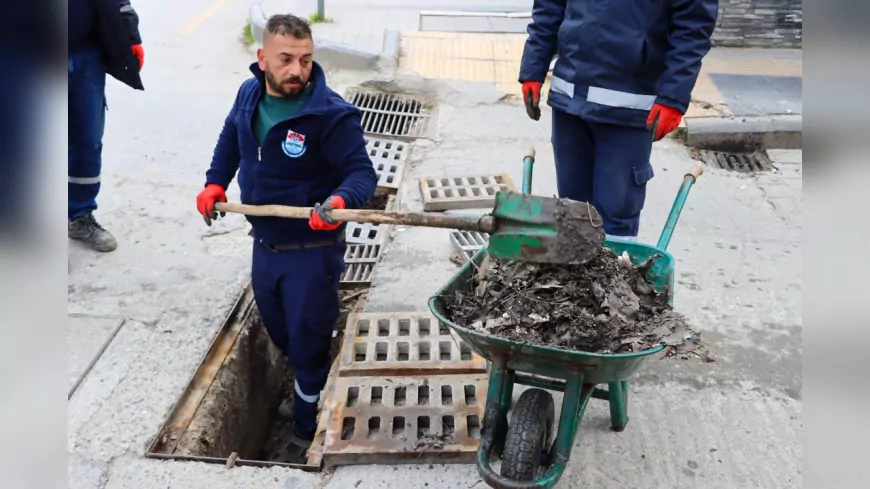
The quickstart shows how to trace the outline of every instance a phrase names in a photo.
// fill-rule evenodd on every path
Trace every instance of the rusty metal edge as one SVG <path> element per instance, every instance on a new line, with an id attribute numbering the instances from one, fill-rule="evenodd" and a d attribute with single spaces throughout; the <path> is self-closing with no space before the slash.
<path id="1" fill-rule="evenodd" d="M 292 468 L 309 472 L 320 472 L 322 469 L 322 465 L 297 464 L 281 462 L 276 462 L 242 459 L 235 459 L 233 463 L 236 466 L 271 467 L 274 466 Z M 145 458 L 165 460 L 184 461 L 209 463 L 225 465 L 229 462 L 229 458 L 210 457 L 183 455 L 152 453 L 146 453 Z"/>
<path id="2" fill-rule="evenodd" d="M 183 429 L 178 433 L 175 443 L 162 443 L 161 440 L 167 435 L 170 428 L 179 422 L 178 418 L 190 400 L 189 396 L 193 393 L 200 377 L 204 375 L 207 368 L 207 362 L 227 340 L 227 336 L 231 333 L 232 325 L 236 323 L 242 323 L 240 315 L 251 310 L 254 303 L 252 288 L 249 280 L 225 319 L 221 328 L 202 358 L 197 369 L 191 376 L 182 395 L 178 398 L 170 413 L 155 436 L 145 456 L 153 458 L 158 455 L 169 456 L 174 450 L 196 412 L 201 402 L 220 370 L 226 355 L 219 359 L 218 367 L 205 389 L 202 389 L 202 396 L 198 399 L 189 419 L 181 422 Z M 242 329 L 238 328 L 234 335 L 229 341 L 228 354 Z M 161 445 L 165 445 L 162 450 L 158 451 Z M 228 459 L 223 459 L 224 464 Z M 240 459 L 237 463 L 243 462 Z M 164 453 L 168 449 L 169 453 Z"/>
<path id="3" fill-rule="evenodd" d="M 419 452 L 414 451 L 402 452 L 359 452 L 327 453 L 324 457 L 323 469 L 329 469 L 340 466 L 361 465 L 416 464 L 466 464 L 475 463 L 478 449 L 476 446 L 473 451 L 444 453 L 436 450 Z"/>

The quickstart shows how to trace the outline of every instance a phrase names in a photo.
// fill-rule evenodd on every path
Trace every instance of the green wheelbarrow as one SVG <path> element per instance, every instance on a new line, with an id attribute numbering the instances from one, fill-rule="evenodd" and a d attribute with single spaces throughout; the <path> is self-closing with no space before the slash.
<path id="1" fill-rule="evenodd" d="M 477 353 L 488 360 L 490 377 L 477 460 L 478 473 L 489 486 L 499 488 L 552 488 L 565 471 L 580 423 L 590 397 L 609 402 L 612 430 L 622 432 L 628 421 L 628 379 L 642 367 L 645 361 L 665 348 L 663 344 L 647 350 L 623 354 L 598 354 L 516 342 L 480 332 L 448 320 L 443 298 L 472 287 L 475 270 L 488 254 L 485 246 L 473 256 L 428 302 L 430 310 L 439 321 L 451 329 Z M 691 187 L 704 169 L 696 162 L 685 176 L 658 242 L 655 246 L 634 242 L 605 240 L 605 245 L 619 254 L 626 252 L 637 266 L 656 255 L 647 277 L 653 288 L 667 294 L 669 304 L 673 305 L 674 259 L 666 250 Z M 536 387 L 523 392 L 514 407 L 510 425 L 507 418 L 515 383 Z M 564 392 L 558 426 L 554 432 L 555 410 L 552 396 L 547 390 Z M 530 193 L 533 158 L 525 158 L 523 193 Z M 490 456 L 494 452 L 501 457 L 501 472 L 497 475 L 490 465 Z M 597 388 L 606 383 L 606 389 Z"/>

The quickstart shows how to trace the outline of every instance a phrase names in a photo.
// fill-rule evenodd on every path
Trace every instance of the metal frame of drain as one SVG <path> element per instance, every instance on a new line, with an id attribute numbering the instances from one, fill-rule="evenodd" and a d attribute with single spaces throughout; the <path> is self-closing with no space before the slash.
<path id="1" fill-rule="evenodd" d="M 760 152 L 748 153 L 731 153 L 705 150 L 699 152 L 700 161 L 713 168 L 742 173 L 754 173 L 772 171 L 773 167 L 772 163 L 765 153 Z"/>
<path id="2" fill-rule="evenodd" d="M 425 211 L 437 211 L 476 208 L 492 208 L 495 203 L 495 196 L 498 191 L 515 191 L 515 187 L 508 174 L 503 173 L 499 174 L 486 174 L 459 176 L 425 177 L 419 179 L 419 188 Z"/>
<path id="3" fill-rule="evenodd" d="M 488 233 L 482 233 L 474 231 L 451 231 L 450 236 L 451 243 L 456 251 L 460 254 L 465 256 L 469 260 L 482 248 L 487 246 L 489 237 Z"/>
<path id="4" fill-rule="evenodd" d="M 337 465 L 410 463 L 470 463 L 476 458 L 487 395 L 488 376 L 484 373 L 473 375 L 342 377 L 336 378 L 328 401 L 324 403 L 324 412 L 330 413 L 325 435 L 322 455 L 325 469 Z"/>
<path id="5" fill-rule="evenodd" d="M 448 327 L 440 323 L 431 313 L 424 312 L 408 313 L 356 313 L 349 316 L 343 344 L 339 356 L 340 360 L 338 372 L 339 376 L 396 375 L 398 371 L 405 375 L 444 374 L 473 374 L 486 372 L 486 360 L 474 352 L 469 345 L 451 333 Z"/>
<path id="6" fill-rule="evenodd" d="M 364 132 L 368 134 L 399 138 L 414 139 L 424 137 L 428 137 L 431 114 L 428 108 L 429 104 L 409 95 L 389 93 L 355 87 L 349 87 L 345 93 L 344 99 L 358 107 L 362 117 L 361 124 Z"/>

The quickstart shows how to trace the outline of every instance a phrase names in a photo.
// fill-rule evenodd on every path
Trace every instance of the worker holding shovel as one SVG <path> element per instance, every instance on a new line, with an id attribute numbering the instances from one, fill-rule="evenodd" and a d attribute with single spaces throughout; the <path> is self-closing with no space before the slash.
<path id="1" fill-rule="evenodd" d="M 220 134 L 204 188 L 197 197 L 197 207 L 208 225 L 218 216 L 214 204 L 227 201 L 225 190 L 237 172 L 242 204 L 315 207 L 307 221 L 248 215 L 254 238 L 251 279 L 255 300 L 272 341 L 285 355 L 295 375 L 293 409 L 294 432 L 292 443 L 306 449 L 315 436 L 318 400 L 330 367 L 329 347 L 339 312 L 338 282 L 344 269 L 345 238 L 344 224 L 327 217 L 330 209 L 360 208 L 374 196 L 378 179 L 365 147 L 359 109 L 345 101 L 326 85 L 325 72 L 313 59 L 313 41 L 308 21 L 291 15 L 276 15 L 267 20 L 262 49 L 258 50 L 258 62 L 250 65 L 254 76 L 243 83 Z"/>
<path id="2" fill-rule="evenodd" d="M 535 0 L 519 74 L 527 114 L 536 121 L 540 118 L 540 92 L 554 54 L 558 51 L 547 101 L 552 108 L 552 133 L 559 197 L 593 203 L 601 215 L 608 239 L 636 240 L 647 184 L 654 174 L 649 161 L 652 144 L 677 128 L 691 100 L 691 94 L 700 70 L 702 58 L 709 52 L 718 9 L 718 0 L 631 0 L 604 2 L 585 0 Z"/>

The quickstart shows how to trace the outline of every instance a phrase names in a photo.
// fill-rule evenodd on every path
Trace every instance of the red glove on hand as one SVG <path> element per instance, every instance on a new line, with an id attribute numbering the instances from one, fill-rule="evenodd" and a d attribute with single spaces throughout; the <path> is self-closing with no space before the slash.
<path id="1" fill-rule="evenodd" d="M 648 129 L 655 129 L 654 141 L 659 141 L 666 135 L 675 130 L 680 124 L 683 114 L 678 110 L 668 106 L 662 105 L 655 103 L 651 110 L 646 124 Z M 656 127 L 656 118 L 658 120 Z"/>
<path id="2" fill-rule="evenodd" d="M 139 71 L 141 71 L 144 65 L 144 57 L 145 59 L 144 49 L 141 44 L 137 44 L 132 46 L 132 51 L 135 56 L 139 62 Z"/>
<path id="3" fill-rule="evenodd" d="M 523 81 L 521 90 L 527 114 L 534 120 L 539 120 L 541 112 L 539 107 L 540 95 L 542 86 L 542 82 L 527 81 Z"/>
<path id="4" fill-rule="evenodd" d="M 322 231 L 329 231 L 337 229 L 341 225 L 341 221 L 335 221 L 328 216 L 327 212 L 334 209 L 346 209 L 346 204 L 343 198 L 339 196 L 331 196 L 322 204 L 316 204 L 310 214 L 309 221 L 309 225 L 313 230 Z"/>
<path id="5" fill-rule="evenodd" d="M 208 184 L 205 189 L 198 194 L 196 200 L 198 210 L 203 217 L 207 225 L 211 227 L 211 219 L 218 219 L 214 207 L 216 202 L 227 202 L 227 199 L 224 188 L 216 184 Z M 221 217 L 225 216 L 225 212 L 220 212 Z"/>

